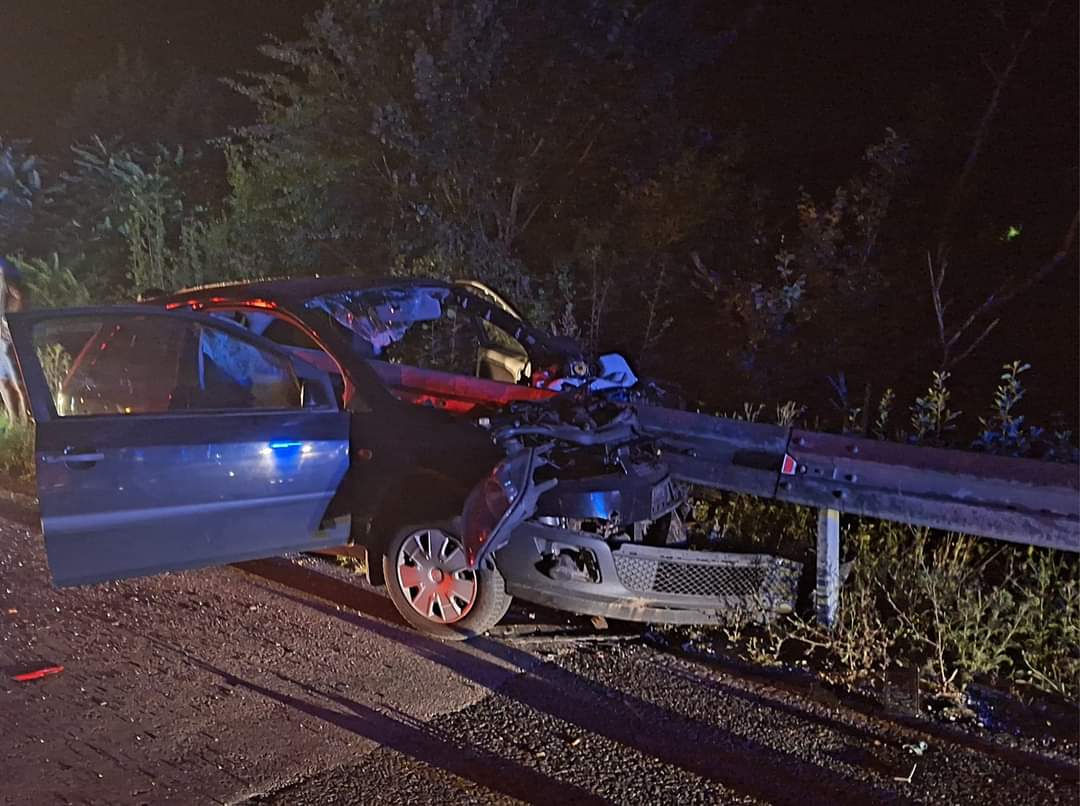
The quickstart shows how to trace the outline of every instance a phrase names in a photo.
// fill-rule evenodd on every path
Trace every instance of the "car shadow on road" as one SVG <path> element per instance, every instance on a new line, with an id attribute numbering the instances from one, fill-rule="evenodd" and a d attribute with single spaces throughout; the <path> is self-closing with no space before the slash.
<path id="1" fill-rule="evenodd" d="M 335 693 L 323 690 L 280 674 L 276 675 L 282 682 L 300 689 L 313 699 L 304 699 L 237 676 L 177 648 L 172 648 L 184 655 L 191 664 L 220 678 L 225 684 L 252 692 L 347 731 L 430 766 L 439 768 L 487 789 L 529 803 L 601 804 L 607 802 L 571 784 L 558 781 L 493 753 L 466 744 L 424 722 L 393 709 L 378 710 Z M 287 797 L 287 789 L 279 793 Z"/>
<path id="2" fill-rule="evenodd" d="M 1003 744 L 959 730 L 952 726 L 936 724 L 923 718 L 894 712 L 886 715 L 894 730 L 898 728 L 905 730 L 902 738 L 914 743 L 920 740 L 929 740 L 940 745 L 948 744 L 999 759 L 1005 763 L 1056 782 L 1076 781 L 1077 769 L 1074 763 L 1047 757 L 1025 749 Z M 688 670 L 672 667 L 670 673 L 694 684 L 715 690 L 721 696 L 737 698 L 751 704 L 785 714 L 797 720 L 813 723 L 858 742 L 871 743 L 881 740 L 881 731 L 837 718 L 773 697 L 765 697 Z M 869 720 L 881 719 L 885 714 L 877 703 L 861 702 L 854 697 L 848 697 L 843 700 L 845 710 L 857 713 Z M 882 766 L 877 759 L 860 756 L 868 760 L 860 766 L 892 775 L 904 774 L 905 770 Z M 849 762 L 859 754 L 851 747 L 841 752 Z M 759 679 L 767 679 L 770 675 L 758 674 Z M 780 685 L 778 677 L 770 685 Z M 902 761 L 907 762 L 910 757 L 906 755 Z"/>
<path id="3" fill-rule="evenodd" d="M 900 795 L 813 764 L 794 754 L 780 751 L 747 737 L 671 710 L 619 689 L 615 689 L 497 641 L 477 637 L 461 645 L 436 641 L 402 626 L 389 601 L 374 593 L 311 570 L 294 566 L 292 572 L 277 566 L 269 578 L 302 593 L 335 603 L 339 608 L 280 589 L 274 591 L 282 597 L 407 647 L 421 657 L 441 665 L 475 683 L 589 733 L 600 736 L 739 793 L 772 803 L 808 804 L 846 802 L 907 803 Z M 520 670 L 516 677 L 507 676 L 507 667 Z"/>

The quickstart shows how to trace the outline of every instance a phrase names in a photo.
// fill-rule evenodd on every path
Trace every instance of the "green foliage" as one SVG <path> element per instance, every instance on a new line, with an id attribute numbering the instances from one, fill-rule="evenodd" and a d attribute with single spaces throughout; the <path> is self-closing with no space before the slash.
<path id="1" fill-rule="evenodd" d="M 944 694 L 955 695 L 974 678 L 1011 679 L 1080 701 L 1080 574 L 1074 554 L 1000 543 L 966 535 L 946 534 L 889 522 L 852 518 L 845 522 L 841 545 L 854 562 L 843 586 L 839 626 L 831 632 L 817 626 L 808 611 L 754 631 L 728 626 L 719 632 L 740 645 L 755 662 L 780 664 L 783 654 L 798 646 L 820 654 L 826 677 L 842 683 L 882 682 L 892 666 L 916 666 L 927 683 Z M 692 544 L 703 549 L 771 552 L 814 565 L 816 511 L 745 496 L 699 491 L 690 521 Z M 1045 429 L 1025 427 L 1015 408 L 1024 395 L 1019 377 L 1031 368 L 1020 361 L 1005 366 L 990 418 L 979 419 L 985 432 L 979 439 L 1016 455 L 1029 455 L 1048 440 Z M 958 427 L 959 412 L 949 410 L 948 373 L 935 373 L 930 390 L 912 406 L 915 440 L 943 446 Z M 895 403 L 895 393 L 887 388 L 880 397 L 871 433 L 879 439 L 888 438 L 888 417 Z M 847 405 L 846 381 L 834 378 L 842 429 L 850 427 L 854 410 Z M 777 407 L 777 422 L 785 426 L 805 414 L 805 409 L 790 401 Z M 732 416 L 753 421 L 761 416 L 765 406 L 745 404 L 743 413 Z M 1073 447 L 1039 454 L 1049 459 L 1061 459 L 1076 452 Z"/>
<path id="2" fill-rule="evenodd" d="M 890 388 L 886 388 L 883 392 L 879 401 L 877 412 L 872 428 L 872 435 L 878 439 L 888 439 L 889 427 L 889 423 L 893 406 L 895 402 L 895 392 Z"/>
<path id="3" fill-rule="evenodd" d="M 1044 428 L 1025 424 L 1025 416 L 1017 413 L 1017 406 L 1027 393 L 1019 376 L 1030 369 L 1030 364 L 1014 361 L 1003 366 L 1003 373 L 993 398 L 990 416 L 978 418 L 982 428 L 974 443 L 973 448 L 1003 455 L 1016 456 L 1036 456 L 1047 460 L 1067 462 L 1076 461 L 1071 431 L 1061 427 Z"/>
<path id="4" fill-rule="evenodd" d="M 892 200 L 910 168 L 909 144 L 890 127 L 881 142 L 869 146 L 864 152 L 862 169 L 843 186 L 836 190 L 828 206 L 819 205 L 807 192 L 802 194 L 797 207 L 800 236 L 795 256 L 817 307 L 827 306 L 855 310 L 864 305 L 875 305 L 883 288 L 878 259 L 878 246 Z"/>
<path id="5" fill-rule="evenodd" d="M 788 216 L 772 221 L 766 213 L 765 195 L 761 189 L 726 185 L 726 199 L 719 200 L 725 212 L 714 214 L 711 224 L 743 243 L 713 239 L 711 261 L 703 244 L 693 252 L 697 278 L 722 309 L 715 314 L 732 331 L 723 341 L 732 345 L 725 359 L 737 377 L 747 377 L 754 388 L 794 389 L 809 365 L 832 366 L 858 360 L 873 342 L 866 338 L 867 322 L 880 312 L 893 269 L 886 258 L 883 242 L 893 202 L 906 181 L 911 161 L 909 144 L 894 129 L 887 129 L 883 140 L 866 148 L 860 168 L 823 203 L 802 191 L 794 207 L 794 225 Z M 739 181 L 734 171 L 726 179 Z"/>
<path id="6" fill-rule="evenodd" d="M 0 145 L 0 235 L 17 230 L 3 249 L 39 258 L 55 252 L 96 301 L 130 300 L 143 290 L 268 275 L 334 273 L 478 278 L 496 288 L 536 323 L 580 336 L 589 352 L 616 349 L 684 387 L 690 396 L 724 405 L 763 393 L 819 402 L 821 377 L 841 366 L 857 373 L 895 346 L 895 327 L 913 328 L 910 270 L 936 214 L 922 185 L 907 193 L 910 177 L 926 182 L 926 133 L 913 126 L 890 126 L 825 193 L 795 190 L 823 178 L 797 163 L 776 171 L 773 131 L 749 131 L 734 102 L 701 107 L 702 89 L 724 72 L 723 60 L 744 31 L 768 17 L 752 2 L 713 8 L 705 3 L 601 1 L 582 4 L 463 2 L 457 0 L 332 0 L 306 20 L 303 39 L 266 45 L 271 69 L 226 82 L 252 104 L 256 120 L 231 130 L 217 91 L 225 84 L 196 75 L 155 74 L 141 54 L 119 51 L 114 65 L 79 82 L 60 128 L 76 145 L 59 185 L 46 187 L 26 144 Z M 869 399 L 846 408 L 853 431 L 871 431 Z M 709 373 L 681 347 L 688 343 L 709 345 Z M 199 149 L 215 136 L 213 157 L 203 158 Z"/>
<path id="7" fill-rule="evenodd" d="M 698 540 L 703 541 L 703 545 L 726 551 L 734 549 L 781 553 L 794 559 L 802 559 L 798 554 L 806 545 L 807 535 L 813 535 L 817 516 L 812 508 L 762 507 L 758 499 L 748 496 L 705 493 L 695 501 L 693 515 Z"/>
<path id="8" fill-rule="evenodd" d="M 23 235 L 32 222 L 36 206 L 41 199 L 43 190 L 39 159 L 29 152 L 29 141 L 6 142 L 0 137 L 0 242 L 8 248 L 9 243 Z"/>
<path id="9" fill-rule="evenodd" d="M 579 6 L 440 2 L 333 2 L 308 22 L 304 42 L 274 44 L 263 51 L 278 63 L 275 72 L 250 76 L 236 88 L 255 104 L 260 118 L 229 151 L 231 190 L 226 210 L 245 251 L 264 263 L 308 271 L 475 277 L 498 289 L 530 318 L 566 331 L 585 321 L 586 347 L 595 348 L 605 316 L 617 316 L 642 354 L 658 349 L 673 325 L 671 293 L 678 288 L 691 243 L 707 240 L 718 211 L 726 211 L 742 186 L 730 178 L 738 147 L 725 143 L 710 153 L 686 144 L 687 124 L 642 99 L 643 89 L 691 73 L 697 63 L 718 58 L 714 39 L 685 20 L 679 33 L 690 49 L 663 53 L 645 52 L 639 44 L 649 22 L 627 15 L 619 3 Z M 619 153 L 650 153 L 623 165 Z M 653 266 L 646 283 L 635 280 Z M 645 304 L 647 316 L 630 313 Z"/>
<path id="10" fill-rule="evenodd" d="M 60 393 L 69 374 L 71 369 L 73 358 L 69 352 L 59 342 L 37 347 L 37 356 L 48 386 L 54 396 L 54 404 L 59 412 L 63 410 Z"/>
<path id="11" fill-rule="evenodd" d="M 1023 570 L 1023 576 L 1009 582 L 1016 592 L 1013 596 L 1022 597 L 1027 607 L 1027 624 L 1019 649 L 1021 663 L 1014 667 L 1017 678 L 1035 686 L 1076 700 L 1080 698 L 1080 579 L 1074 558 L 1061 553 L 1029 548 L 1024 557 L 1015 559 L 1015 564 Z"/>
<path id="12" fill-rule="evenodd" d="M 994 394 L 992 412 L 989 417 L 978 419 L 983 429 L 975 443 L 980 447 L 998 453 L 1023 456 L 1027 454 L 1030 448 L 1030 437 L 1025 431 L 1023 415 L 1016 414 L 1015 409 L 1026 393 L 1019 375 L 1030 369 L 1030 365 L 1019 361 L 1015 361 L 1002 367 L 1004 371 L 1000 377 L 1001 381 Z"/>
<path id="13" fill-rule="evenodd" d="M 1016 567 L 1015 556 L 1020 550 L 1004 553 L 1004 578 L 1013 590 L 983 572 L 999 549 L 978 538 L 962 535 L 933 536 L 928 530 L 915 529 L 895 551 L 907 554 L 907 560 L 890 569 L 891 580 L 878 582 L 895 613 L 900 634 L 918 650 L 922 650 L 924 668 L 941 687 L 947 690 L 962 672 L 966 676 L 1003 676 L 1012 671 L 1019 637 L 1033 626 L 1029 624 L 1034 597 L 1046 591 L 1024 591 L 1022 569 Z"/>
<path id="14" fill-rule="evenodd" d="M 234 226 L 225 215 L 196 205 L 189 210 L 184 205 L 200 172 L 184 148 L 158 145 L 148 150 L 115 140 L 107 142 L 95 135 L 87 145 L 74 145 L 72 168 L 62 174 L 62 184 L 53 189 L 50 213 L 57 229 L 62 265 L 67 266 L 67 275 L 44 278 L 43 283 L 58 282 L 83 286 L 90 301 L 131 301 L 146 289 L 172 290 L 201 283 L 262 275 L 266 273 L 243 248 Z"/>
<path id="15" fill-rule="evenodd" d="M 19 481 L 29 481 L 33 479 L 35 471 L 34 460 L 34 432 L 33 425 L 10 422 L 5 415 L 0 415 L 0 474 Z"/>
<path id="16" fill-rule="evenodd" d="M 255 278 L 266 275 L 266 269 L 258 264 L 252 255 L 246 254 L 239 248 L 234 225 L 225 215 L 209 216 L 203 211 L 195 211 L 204 215 L 187 217 L 180 225 L 178 244 L 169 251 L 172 288 L 189 287 L 206 283 Z"/>
<path id="17" fill-rule="evenodd" d="M 955 695 L 973 679 L 1013 680 L 1078 700 L 1080 696 L 1080 579 L 1075 557 L 1056 551 L 1003 544 L 963 535 L 947 534 L 886 522 L 854 519 L 844 524 L 843 547 L 854 560 L 841 592 L 840 622 L 833 632 L 819 628 L 807 612 L 765 627 L 753 643 L 747 643 L 754 631 L 719 630 L 730 640 L 736 636 L 755 661 L 780 662 L 782 646 L 806 648 L 819 653 L 825 676 L 840 683 L 882 682 L 892 666 L 915 666 L 930 689 Z M 697 500 L 692 527 L 709 533 L 708 548 L 772 551 L 808 563 L 814 562 L 814 510 L 773 503 L 747 496 L 723 496 Z"/>
<path id="18" fill-rule="evenodd" d="M 476 278 L 499 289 L 529 314 L 546 320 L 553 314 L 549 292 L 535 284 L 515 248 L 535 212 L 526 175 L 512 166 L 524 158 L 505 142 L 521 136 L 520 123 L 501 117 L 498 103 L 482 118 L 479 105 L 495 102 L 495 64 L 506 59 L 502 13 L 495 4 L 482 3 L 470 9 L 451 3 L 436 3 L 430 11 L 413 2 L 394 8 L 372 3 L 334 3 L 309 22 L 306 42 L 267 47 L 264 52 L 280 64 L 283 72 L 258 76 L 237 88 L 254 102 L 262 119 L 230 153 L 230 219 L 251 251 L 270 264 L 312 269 Z"/>
<path id="19" fill-rule="evenodd" d="M 949 371 L 933 371 L 931 384 L 924 396 L 917 398 L 911 409 L 911 426 L 913 430 L 912 440 L 917 443 L 938 446 L 946 445 L 947 434 L 956 430 L 956 419 L 963 412 L 953 411 L 949 408 L 950 392 L 947 385 L 950 375 Z"/>
<path id="20" fill-rule="evenodd" d="M 182 149 L 170 150 L 160 146 L 153 155 L 114 142 L 108 143 L 95 136 L 89 144 L 73 146 L 74 169 L 63 176 L 65 199 L 61 206 L 72 212 L 71 226 L 88 232 L 91 240 L 120 241 L 127 251 L 126 296 L 146 288 L 171 288 L 170 257 L 170 242 L 178 230 L 183 216 L 183 201 L 172 174 L 183 169 L 185 156 Z M 115 283 L 118 279 L 114 273 L 108 279 Z"/>
<path id="21" fill-rule="evenodd" d="M 15 259 L 15 263 L 22 274 L 29 292 L 30 302 L 34 307 L 52 308 L 57 307 L 74 307 L 92 304 L 93 299 L 89 289 L 73 272 L 69 267 L 62 265 L 58 254 L 54 252 L 48 259 L 33 258 L 25 259 Z"/>

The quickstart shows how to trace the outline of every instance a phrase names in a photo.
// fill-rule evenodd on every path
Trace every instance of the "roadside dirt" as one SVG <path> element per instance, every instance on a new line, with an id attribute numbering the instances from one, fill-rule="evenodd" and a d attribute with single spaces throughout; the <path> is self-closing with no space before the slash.
<path id="1" fill-rule="evenodd" d="M 424 721 L 471 704 L 520 670 L 511 663 L 488 663 L 479 681 L 427 659 L 427 647 L 412 644 L 386 599 L 358 588 L 350 588 L 345 606 L 364 609 L 367 625 L 347 629 L 331 607 L 314 608 L 308 595 L 279 584 L 278 579 L 316 590 L 321 579 L 284 559 L 248 564 L 245 570 L 226 568 L 59 591 L 52 588 L 33 512 L 13 506 L 10 497 L 4 501 L 0 535 L 0 802 L 14 804 L 65 803 L 204 803 L 227 802 L 283 786 L 372 750 L 401 724 Z M 325 691 L 367 703 L 352 730 L 342 730 L 300 704 L 311 690 Z M 14 675 L 60 664 L 64 672 L 25 684 L 13 680 Z"/>
<path id="2" fill-rule="evenodd" d="M 532 620 L 527 610 L 494 637 L 451 646 L 425 639 L 403 626 L 387 600 L 346 572 L 318 560 L 283 559 L 71 590 L 52 589 L 35 516 L 25 498 L 0 497 L 0 803 L 284 803 L 754 803 L 918 802 L 933 803 L 1075 803 L 1079 771 L 1075 759 L 1018 745 L 1007 736 L 975 736 L 902 721 L 817 692 L 663 653 L 628 631 L 607 630 L 601 642 L 566 637 L 589 632 L 571 619 Z M 20 684 L 12 676 L 59 663 L 63 673 Z"/>

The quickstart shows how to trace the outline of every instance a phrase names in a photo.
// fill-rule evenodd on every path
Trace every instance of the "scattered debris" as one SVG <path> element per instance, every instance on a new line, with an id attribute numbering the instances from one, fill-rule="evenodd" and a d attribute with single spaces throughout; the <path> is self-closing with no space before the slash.
<path id="1" fill-rule="evenodd" d="M 913 744 L 905 744 L 904 749 L 912 754 L 920 757 L 928 750 L 929 746 L 926 741 L 920 741 Z"/>
<path id="2" fill-rule="evenodd" d="M 502 641 L 514 644 L 566 644 L 607 643 L 630 642 L 640 639 L 640 633 L 591 634 L 569 633 L 549 633 L 541 634 L 500 637 Z"/>
<path id="3" fill-rule="evenodd" d="M 37 680 L 47 676 L 59 674 L 64 671 L 64 667 L 60 665 L 55 665 L 38 669 L 30 672 L 19 674 L 14 676 L 14 680 L 21 682 L 28 682 Z"/>
<path id="4" fill-rule="evenodd" d="M 894 777 L 894 781 L 910 784 L 912 783 L 914 774 L 917 768 L 917 763 L 916 763 L 907 777 Z"/>

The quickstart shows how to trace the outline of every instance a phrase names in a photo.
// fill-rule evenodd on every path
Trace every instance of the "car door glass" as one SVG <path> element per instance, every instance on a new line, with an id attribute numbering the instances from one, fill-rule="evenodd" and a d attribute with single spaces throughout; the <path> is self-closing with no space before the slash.
<path id="1" fill-rule="evenodd" d="M 287 321 L 274 317 L 260 335 L 271 341 L 282 346 L 321 351 L 321 347 L 305 332 Z"/>
<path id="2" fill-rule="evenodd" d="M 336 363 L 308 333 L 291 322 L 273 315 L 262 312 L 236 314 L 243 317 L 242 325 L 264 338 L 284 348 L 295 357 L 319 369 L 328 373 L 335 399 L 344 405 L 345 387 L 344 380 Z M 314 399 L 305 395 L 305 402 Z"/>
<path id="3" fill-rule="evenodd" d="M 100 315 L 41 321 L 33 329 L 33 342 L 58 415 L 65 416 L 301 408 L 300 385 L 288 361 L 253 344 L 234 333 L 187 319 L 161 316 L 116 316 Z"/>
<path id="4" fill-rule="evenodd" d="M 321 311 L 349 342 L 355 355 L 382 361 L 466 375 L 475 375 L 481 334 L 474 317 L 461 309 L 451 298 L 451 291 L 444 287 L 404 286 L 349 290 L 313 297 L 304 304 L 309 311 Z"/>
<path id="5" fill-rule="evenodd" d="M 199 326 L 198 382 L 194 401 L 190 408 L 240 408 L 273 409 L 301 407 L 300 386 L 287 362 L 227 332 Z M 182 380 L 190 377 L 188 373 L 181 372 Z"/>

